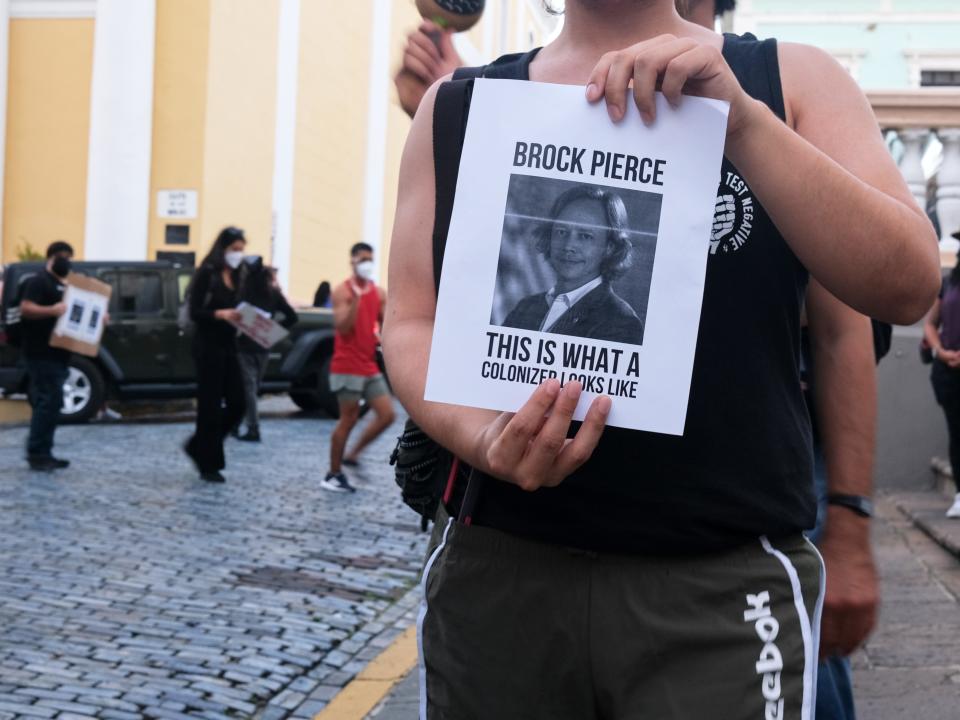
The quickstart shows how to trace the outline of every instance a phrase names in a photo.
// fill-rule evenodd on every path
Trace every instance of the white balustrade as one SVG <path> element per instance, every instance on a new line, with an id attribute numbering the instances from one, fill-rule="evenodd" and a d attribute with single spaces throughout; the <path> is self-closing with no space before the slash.
<path id="1" fill-rule="evenodd" d="M 941 250 L 955 251 L 960 245 L 950 234 L 960 231 L 960 127 L 940 129 L 937 134 L 943 146 L 942 161 L 937 177 L 936 209 L 941 229 Z"/>

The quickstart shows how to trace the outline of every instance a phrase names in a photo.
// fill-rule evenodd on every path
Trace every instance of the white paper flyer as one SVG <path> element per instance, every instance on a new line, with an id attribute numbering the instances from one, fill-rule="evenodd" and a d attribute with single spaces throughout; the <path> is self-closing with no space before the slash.
<path id="1" fill-rule="evenodd" d="M 545 378 L 582 381 L 585 391 L 574 418 L 581 419 L 593 398 L 604 393 L 613 399 L 609 425 L 678 435 L 683 433 L 695 352 L 728 107 L 719 101 L 687 97 L 673 110 L 659 93 L 656 124 L 647 128 L 631 101 L 624 121 L 612 124 L 603 103 L 587 104 L 583 87 L 501 80 L 478 80 L 475 84 L 443 267 L 425 395 L 427 400 L 499 410 L 516 411 Z"/>

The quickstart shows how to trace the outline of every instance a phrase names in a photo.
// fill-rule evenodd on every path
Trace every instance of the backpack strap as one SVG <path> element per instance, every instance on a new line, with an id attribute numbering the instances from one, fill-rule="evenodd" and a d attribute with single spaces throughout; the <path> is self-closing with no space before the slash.
<path id="1" fill-rule="evenodd" d="M 438 293 L 446 241 L 451 217 L 464 136 L 474 78 L 483 76 L 484 67 L 457 68 L 453 75 L 453 79 L 440 85 L 436 96 L 433 117 L 433 141 L 435 184 L 435 212 L 433 236 L 433 264 L 435 289 Z"/>

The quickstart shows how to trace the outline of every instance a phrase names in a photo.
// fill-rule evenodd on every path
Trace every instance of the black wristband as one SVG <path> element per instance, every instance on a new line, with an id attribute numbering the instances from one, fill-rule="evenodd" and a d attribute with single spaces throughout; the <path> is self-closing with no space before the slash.
<path id="1" fill-rule="evenodd" d="M 867 497 L 859 495 L 839 494 L 829 494 L 827 497 L 827 503 L 831 505 L 837 505 L 845 507 L 860 516 L 866 518 L 870 518 L 874 515 L 873 503 L 871 499 Z"/>

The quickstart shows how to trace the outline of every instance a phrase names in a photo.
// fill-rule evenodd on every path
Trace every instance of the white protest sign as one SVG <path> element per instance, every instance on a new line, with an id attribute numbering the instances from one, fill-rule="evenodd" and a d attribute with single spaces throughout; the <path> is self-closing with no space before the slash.
<path id="1" fill-rule="evenodd" d="M 97 356 L 104 329 L 112 289 L 109 284 L 75 273 L 69 273 L 67 280 L 67 285 L 63 299 L 66 309 L 65 313 L 58 318 L 51 336 L 50 345 L 91 357 Z"/>
<path id="2" fill-rule="evenodd" d="M 285 338 L 289 334 L 287 330 L 272 319 L 269 313 L 247 302 L 242 302 L 236 307 L 241 316 L 240 322 L 233 323 L 241 332 L 263 347 L 268 349 Z"/>
<path id="3" fill-rule="evenodd" d="M 427 400 L 505 411 L 517 411 L 543 379 L 581 380 L 585 391 L 574 417 L 581 420 L 594 397 L 604 393 L 613 399 L 609 425 L 678 435 L 683 433 L 697 338 L 728 106 L 720 101 L 686 97 L 675 110 L 657 93 L 657 122 L 647 128 L 632 102 L 622 123 L 611 123 L 603 103 L 587 104 L 582 87 L 515 81 L 480 79 L 475 84 L 443 266 L 425 395 Z"/>

